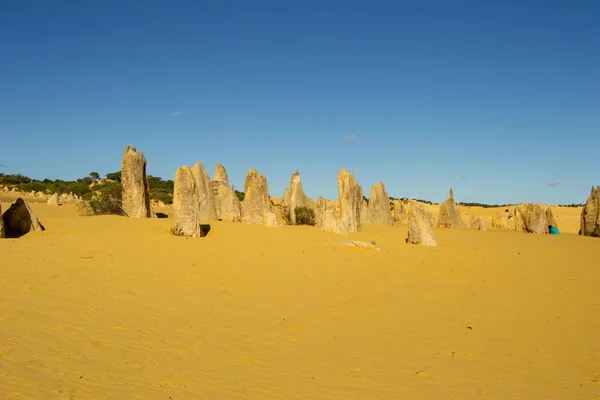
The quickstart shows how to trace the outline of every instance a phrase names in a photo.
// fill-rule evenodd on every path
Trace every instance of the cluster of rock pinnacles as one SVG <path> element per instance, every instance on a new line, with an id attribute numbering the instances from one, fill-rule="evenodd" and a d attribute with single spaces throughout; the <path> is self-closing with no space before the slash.
<path id="1" fill-rule="evenodd" d="M 281 206 L 291 211 L 300 206 L 312 208 L 316 215 L 316 225 L 323 231 L 345 234 L 362 231 L 362 224 L 385 225 L 389 226 L 399 223 L 408 223 L 408 244 L 437 245 L 432 227 L 465 229 L 467 225 L 462 218 L 451 189 L 447 200 L 441 204 L 437 221 L 426 210 L 423 204 L 415 201 L 390 200 L 382 182 L 377 183 L 371 188 L 369 201 L 364 200 L 362 187 L 356 182 L 354 175 L 344 168 L 339 171 L 337 180 L 339 201 L 336 203 L 320 197 L 315 201 L 304 194 L 300 175 L 297 171 L 292 175 L 289 187 L 285 191 Z M 245 200 L 239 200 L 233 187 L 229 183 L 225 168 L 218 163 L 212 181 L 203 165 L 197 161 L 193 167 L 181 166 L 176 170 L 174 182 L 172 234 L 181 236 L 204 237 L 201 221 L 224 220 L 275 227 L 280 224 L 269 191 L 266 177 L 254 169 L 249 170 L 244 183 Z M 143 154 L 130 145 L 126 148 L 122 163 L 123 209 L 129 217 L 155 217 L 150 204 L 146 172 L 146 161 Z M 558 226 L 549 207 L 544 210 L 539 204 L 528 203 L 514 208 L 514 230 L 533 233 L 549 233 L 549 226 Z M 600 189 L 593 190 L 582 212 L 580 235 L 592 232 L 600 222 Z M 492 227 L 496 229 L 509 229 L 509 217 L 499 212 L 492 219 Z M 471 216 L 470 228 L 480 230 L 488 230 L 488 225 L 484 218 Z M 291 222 L 296 223 L 293 211 L 290 215 Z"/>
<path id="2" fill-rule="evenodd" d="M 197 161 L 193 167 L 180 166 L 175 173 L 171 232 L 177 236 L 203 237 L 206 233 L 201 222 L 224 220 L 277 227 L 280 223 L 276 213 L 276 207 L 284 207 L 292 211 L 297 207 L 307 207 L 315 210 L 316 224 L 322 231 L 346 235 L 352 232 L 361 232 L 363 224 L 391 226 L 397 224 L 408 224 L 407 243 L 433 246 L 437 245 L 432 227 L 466 229 L 467 225 L 462 218 L 451 189 L 447 200 L 441 204 L 437 221 L 425 208 L 424 204 L 416 201 L 390 200 L 382 182 L 373 184 L 368 201 L 364 199 L 362 187 L 356 182 L 354 175 L 344 168 L 340 170 L 337 179 L 339 201 L 330 201 L 320 196 L 315 202 L 304 194 L 300 174 L 295 172 L 281 202 L 276 205 L 270 196 L 266 177 L 254 169 L 249 170 L 244 183 L 245 200 L 240 201 L 233 186 L 229 182 L 225 168 L 218 163 L 212 181 L 203 165 Z M 128 217 L 145 218 L 156 218 L 151 206 L 146 169 L 147 163 L 143 153 L 130 144 L 125 150 L 121 164 L 122 178 L 122 210 Z M 557 227 L 557 223 L 549 207 L 544 210 L 539 204 L 528 203 L 514 208 L 514 213 L 507 215 L 498 211 L 492 219 L 492 228 L 509 230 L 514 225 L 514 230 L 532 233 L 548 233 L 551 226 Z M 31 231 L 45 230 L 25 200 L 19 198 L 3 215 L 0 221 L 0 237 L 19 237 Z M 590 196 L 582 209 L 580 235 L 596 236 L 600 234 L 600 187 L 591 190 Z M 480 217 L 470 216 L 470 228 L 478 230 L 488 230 L 487 221 Z M 58 203 L 57 195 L 52 195 L 47 204 Z M 295 214 L 290 212 L 291 224 L 295 223 Z"/>

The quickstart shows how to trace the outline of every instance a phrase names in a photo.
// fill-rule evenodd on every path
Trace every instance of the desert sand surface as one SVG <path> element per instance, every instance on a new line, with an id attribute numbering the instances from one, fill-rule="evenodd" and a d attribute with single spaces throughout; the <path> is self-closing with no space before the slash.
<path id="1" fill-rule="evenodd" d="M 113 216 L 81 217 L 72 203 L 58 207 L 35 203 L 31 206 L 47 229 L 16 239 L 0 239 L 0 399 L 537 399 L 600 399 L 600 240 L 572 234 L 571 222 L 565 222 L 560 235 L 536 235 L 517 232 L 435 229 L 438 247 L 406 245 L 406 226 L 384 227 L 366 226 L 364 232 L 350 234 L 350 239 L 376 241 L 382 251 L 334 246 L 347 237 L 321 232 L 317 228 L 288 226 L 277 228 L 213 221 L 208 237 L 191 239 L 169 235 L 170 219 L 130 219 Z M 559 226 L 573 216 L 558 214 Z"/>

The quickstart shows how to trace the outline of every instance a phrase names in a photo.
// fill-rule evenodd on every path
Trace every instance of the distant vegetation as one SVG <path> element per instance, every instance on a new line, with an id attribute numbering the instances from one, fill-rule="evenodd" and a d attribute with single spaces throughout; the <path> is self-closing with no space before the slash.
<path id="1" fill-rule="evenodd" d="M 46 194 L 58 193 L 58 195 L 71 193 L 89 201 L 93 197 L 103 193 L 120 191 L 121 185 L 121 171 L 106 173 L 104 181 L 100 179 L 100 175 L 96 172 L 91 172 L 88 176 L 80 178 L 74 181 L 52 180 L 47 179 L 41 180 L 35 180 L 21 174 L 6 174 L 0 173 L 0 185 L 26 192 L 42 192 Z M 173 204 L 174 181 L 148 175 L 148 182 L 151 199 L 161 201 L 165 204 Z M 469 207 L 493 208 L 514 206 L 514 204 L 488 204 L 473 202 L 461 202 L 457 205 Z M 420 199 L 398 198 L 389 196 L 390 202 L 397 200 L 405 201 L 412 200 L 427 204 L 438 204 L 427 200 Z M 241 202 L 245 199 L 245 193 L 235 189 L 236 195 Z M 581 207 L 585 204 L 574 204 L 556 205 L 560 207 Z M 363 195 L 364 200 L 368 203 L 369 199 Z"/>
<path id="2" fill-rule="evenodd" d="M 245 196 L 245 194 L 246 193 L 242 192 L 235 190 L 235 193 L 238 198 L 240 202 L 244 200 Z"/>
<path id="3" fill-rule="evenodd" d="M 149 175 L 148 178 L 148 183 L 150 194 L 150 198 L 161 201 L 165 204 L 172 204 L 173 200 L 174 184 L 174 180 L 163 180 L 162 178 Z"/>
<path id="4" fill-rule="evenodd" d="M 13 188 L 25 192 L 38 192 L 63 194 L 72 193 L 81 197 L 85 197 L 87 195 L 91 197 L 92 191 L 90 186 L 95 180 L 90 176 L 73 181 L 53 180 L 46 179 L 42 181 L 29 178 L 20 174 L 4 174 L 0 173 L 0 185 L 4 185 L 12 189 Z"/>
<path id="5" fill-rule="evenodd" d="M 4 174 L 0 173 L 0 185 L 4 185 L 10 188 L 15 188 L 23 192 L 42 192 L 48 194 L 57 193 L 58 195 L 71 193 L 89 201 L 95 196 L 101 196 L 107 193 L 116 193 L 121 191 L 121 171 L 106 174 L 106 180 L 100 181 L 100 175 L 96 172 L 91 172 L 89 176 L 78 179 L 75 181 L 51 180 L 47 179 L 43 180 L 37 180 L 18 174 Z M 173 196 L 174 184 L 173 180 L 163 180 L 162 178 L 149 175 L 148 182 L 151 199 L 159 200 L 166 204 L 171 204 Z"/>
<path id="6" fill-rule="evenodd" d="M 467 207 L 475 207 L 490 208 L 509 207 L 513 205 L 511 204 L 486 204 L 474 202 L 460 202 L 456 204 Z"/>
<path id="7" fill-rule="evenodd" d="M 389 197 L 390 201 L 398 200 L 401 201 L 407 201 L 411 200 L 427 204 L 433 205 L 434 204 L 438 204 L 427 200 L 419 199 L 417 199 L 401 198 L 390 197 L 392 196 Z"/>
<path id="8" fill-rule="evenodd" d="M 78 203 L 78 207 L 82 215 L 126 215 L 122 208 L 122 188 L 120 182 L 109 181 L 105 181 L 105 183 L 94 187 L 95 193 L 85 198 L 87 201 Z"/>

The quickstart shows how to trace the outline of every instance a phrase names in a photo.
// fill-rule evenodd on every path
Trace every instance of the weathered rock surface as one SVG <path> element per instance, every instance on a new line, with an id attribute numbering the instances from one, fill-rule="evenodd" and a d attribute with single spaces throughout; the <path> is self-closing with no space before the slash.
<path id="1" fill-rule="evenodd" d="M 507 230 L 509 229 L 508 219 L 499 211 L 498 210 L 494 216 L 493 215 L 492 222 L 492 226 L 494 229 Z"/>
<path id="2" fill-rule="evenodd" d="M 125 151 L 122 159 L 121 172 L 122 194 L 122 207 L 128 217 L 145 218 L 152 218 L 153 214 L 150 203 L 149 191 L 146 172 L 146 161 L 143 152 L 137 152 L 135 147 L 128 145 Z"/>
<path id="3" fill-rule="evenodd" d="M 215 172 L 212 183 L 213 195 L 216 213 L 219 219 L 237 222 L 241 222 L 241 203 L 236 195 L 234 187 L 229 185 L 228 176 L 224 167 L 220 164 L 216 164 Z"/>
<path id="4" fill-rule="evenodd" d="M 381 251 L 381 249 L 376 243 L 370 242 L 360 241 L 350 240 L 346 240 L 341 242 L 340 241 L 337 245 L 337 246 L 348 247 L 352 247 L 364 249 L 372 249 L 377 251 Z"/>
<path id="5" fill-rule="evenodd" d="M 2 217 L 4 228 L 4 237 L 9 238 L 18 238 L 32 231 L 44 231 L 45 229 L 26 201 L 19 197 L 2 215 Z"/>
<path id="6" fill-rule="evenodd" d="M 532 203 L 528 203 L 515 207 L 515 230 L 531 233 L 536 233 L 540 234 L 549 233 L 547 217 L 545 212 L 540 205 Z"/>
<path id="7" fill-rule="evenodd" d="M 202 164 L 200 162 L 196 162 L 192 168 L 192 172 L 195 180 L 196 187 L 198 192 L 199 210 L 199 216 L 201 220 L 218 220 L 213 193 L 213 191 L 209 175 Z"/>
<path id="8" fill-rule="evenodd" d="M 514 211 L 515 229 L 517 231 L 522 231 L 526 233 L 527 229 L 524 217 L 520 208 L 517 206 Z"/>
<path id="9" fill-rule="evenodd" d="M 460 212 L 454 200 L 453 194 L 453 190 L 450 188 L 449 198 L 441 204 L 439 214 L 438 223 L 438 227 L 449 228 L 459 228 L 463 229 L 467 227 L 460 215 Z"/>
<path id="10" fill-rule="evenodd" d="M 477 230 L 483 231 L 487 231 L 489 228 L 487 221 L 482 217 L 479 217 L 471 216 L 471 228 Z"/>
<path id="11" fill-rule="evenodd" d="M 165 208 L 166 206 L 163 201 L 157 199 L 153 199 L 151 200 L 151 204 L 154 210 L 154 208 Z"/>
<path id="12" fill-rule="evenodd" d="M 174 182 L 173 209 L 173 216 L 174 222 L 171 231 L 174 235 L 180 236 L 201 237 L 202 233 L 200 225 L 200 204 L 198 196 L 198 190 L 192 169 L 188 166 L 180 166 L 176 172 Z"/>
<path id="13" fill-rule="evenodd" d="M 357 232 L 362 231 L 361 218 L 361 209 L 363 198 L 363 194 L 362 187 L 355 181 L 354 174 L 349 172 L 344 168 L 340 170 L 338 177 L 338 190 L 340 206 L 340 218 L 347 227 L 349 232 Z"/>
<path id="14" fill-rule="evenodd" d="M 315 211 L 317 219 L 317 223 L 316 225 L 317 227 L 321 227 L 324 219 L 328 201 L 324 198 L 320 196 L 316 199 L 315 206 Z"/>
<path id="15" fill-rule="evenodd" d="M 50 196 L 47 202 L 48 205 L 59 205 L 59 199 L 57 194 L 55 193 L 51 196 Z"/>
<path id="16" fill-rule="evenodd" d="M 321 231 L 326 232 L 331 232 L 339 234 L 348 235 L 349 231 L 347 226 L 338 216 L 335 207 L 331 206 L 325 210 L 322 218 L 321 225 Z"/>
<path id="17" fill-rule="evenodd" d="M 579 235 L 590 236 L 600 234 L 600 185 L 596 188 L 592 187 L 591 193 L 582 209 L 580 220 L 580 228 Z"/>
<path id="18" fill-rule="evenodd" d="M 4 224 L 2 216 L 2 209 L 0 204 L 0 238 L 4 238 L 5 237 L 5 233 Z"/>
<path id="19" fill-rule="evenodd" d="M 550 207 L 549 206 L 546 210 L 546 219 L 549 226 L 551 225 L 552 226 L 558 229 L 558 225 L 556 220 L 554 216 Z"/>
<path id="20" fill-rule="evenodd" d="M 371 189 L 367 210 L 367 214 L 366 223 L 368 224 L 386 226 L 390 226 L 394 225 L 394 221 L 390 207 L 390 200 L 388 194 L 382 181 L 373 185 Z"/>
<path id="21" fill-rule="evenodd" d="M 391 203 L 393 204 L 393 209 L 392 213 L 395 224 L 406 224 L 408 221 L 406 209 L 406 206 L 404 202 L 400 200 L 395 200 Z"/>
<path id="22" fill-rule="evenodd" d="M 213 176 L 213 181 L 218 181 L 226 183 L 229 186 L 228 176 L 226 170 L 224 166 L 218 163 L 217 163 L 215 168 L 215 172 Z"/>
<path id="23" fill-rule="evenodd" d="M 64 193 L 62 194 L 61 194 L 58 200 L 58 201 L 60 204 L 71 203 L 75 202 L 75 196 L 71 193 Z"/>
<path id="24" fill-rule="evenodd" d="M 296 207 L 308 207 L 316 211 L 316 205 L 314 201 L 304 194 L 301 180 L 299 172 L 297 170 L 292 176 L 290 182 L 290 187 L 286 189 L 284 193 L 283 204 L 289 211 L 292 224 L 296 224 L 296 217 L 294 211 Z"/>
<path id="25" fill-rule="evenodd" d="M 418 244 L 430 246 L 438 246 L 431 226 L 430 219 L 425 210 L 423 205 L 415 202 L 410 205 L 408 213 L 408 234 L 407 243 L 412 244 Z"/>
<path id="26" fill-rule="evenodd" d="M 276 215 L 273 212 L 269 194 L 267 181 L 265 175 L 259 175 L 256 169 L 251 169 L 248 173 L 246 178 L 244 187 L 245 197 L 242 203 L 242 222 L 252 224 L 260 224 L 270 226 L 279 226 Z"/>
<path id="27" fill-rule="evenodd" d="M 364 199 L 361 201 L 360 214 L 360 222 L 361 226 L 362 226 L 369 223 L 367 221 L 368 217 L 368 201 Z"/>

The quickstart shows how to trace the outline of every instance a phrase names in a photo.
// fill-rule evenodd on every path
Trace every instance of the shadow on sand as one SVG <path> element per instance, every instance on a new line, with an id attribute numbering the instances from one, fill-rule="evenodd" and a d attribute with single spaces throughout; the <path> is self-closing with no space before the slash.
<path id="1" fill-rule="evenodd" d="M 201 224 L 200 226 L 201 232 L 201 236 L 199 237 L 206 237 L 210 231 L 211 229 L 211 225 L 209 224 Z"/>

